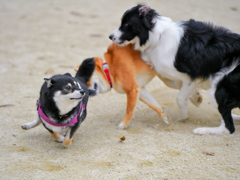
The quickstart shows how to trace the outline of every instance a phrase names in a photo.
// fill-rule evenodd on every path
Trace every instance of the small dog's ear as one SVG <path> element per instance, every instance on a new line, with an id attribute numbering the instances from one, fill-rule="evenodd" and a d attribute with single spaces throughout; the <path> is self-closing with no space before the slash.
<path id="1" fill-rule="evenodd" d="M 69 73 L 65 73 L 64 75 L 72 77 L 73 76 Z"/>
<path id="2" fill-rule="evenodd" d="M 44 79 L 47 84 L 47 88 L 49 88 L 53 85 L 55 81 L 49 78 L 44 78 Z"/>
<path id="3" fill-rule="evenodd" d="M 150 9 L 151 8 L 147 6 L 143 6 L 139 8 L 139 15 L 141 16 L 145 16 Z"/>

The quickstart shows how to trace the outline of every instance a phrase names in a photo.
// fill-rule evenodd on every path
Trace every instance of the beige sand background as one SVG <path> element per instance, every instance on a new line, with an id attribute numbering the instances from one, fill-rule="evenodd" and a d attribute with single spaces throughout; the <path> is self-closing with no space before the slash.
<path id="1" fill-rule="evenodd" d="M 204 97 L 202 105 L 198 108 L 189 103 L 189 119 L 185 122 L 176 122 L 179 113 L 176 101 L 178 91 L 170 89 L 163 85 L 160 80 L 154 79 L 147 87 L 160 104 L 166 108 L 173 123 L 170 127 L 164 124 L 157 114 L 140 101 L 137 106 L 134 118 L 126 130 L 120 130 L 116 128 L 125 115 L 126 96 L 118 94 L 113 90 L 108 93 L 90 99 L 88 107 L 88 116 L 76 134 L 72 145 L 66 150 L 61 143 L 56 143 L 42 125 L 28 131 L 23 131 L 20 127 L 22 123 L 33 121 L 36 117 L 36 102 L 44 77 L 49 77 L 55 74 L 69 72 L 74 74 L 73 68 L 88 57 L 98 56 L 102 57 L 111 42 L 108 38 L 109 34 L 119 25 L 121 16 L 127 9 L 141 2 L 156 9 L 160 14 L 170 17 L 175 21 L 193 19 L 205 21 L 210 21 L 215 24 L 225 26 L 234 31 L 240 33 L 240 0 L 234 0 L 163 0 L 153 1 L 123 0 L 119 1 L 107 0 L 84 1 L 72 0 L 57 0 L 53 1 L 43 0 L 0 0 L 0 110 L 0 179 L 119 179 L 240 179 L 240 123 L 235 121 L 236 131 L 233 135 L 209 135 L 199 136 L 192 133 L 193 128 L 204 126 L 218 126 L 220 123 L 218 111 L 210 104 L 210 100 L 206 91 L 201 91 Z M 123 135 L 127 139 L 123 142 L 118 142 Z M 214 153 L 214 156 L 207 155 L 202 152 Z M 13 106 L 2 107 L 8 103 Z M 235 113 L 240 114 L 239 110 L 234 110 Z"/>

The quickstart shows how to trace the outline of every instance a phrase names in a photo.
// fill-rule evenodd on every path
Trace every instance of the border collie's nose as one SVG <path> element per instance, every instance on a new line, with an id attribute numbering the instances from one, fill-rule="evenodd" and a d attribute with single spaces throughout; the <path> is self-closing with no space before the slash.
<path id="1" fill-rule="evenodd" d="M 113 35 L 111 34 L 109 37 L 109 39 L 113 40 L 111 39 L 113 39 Z"/>
<path id="2" fill-rule="evenodd" d="M 82 88 L 80 91 L 81 96 L 82 94 L 83 96 L 85 92 Z"/>

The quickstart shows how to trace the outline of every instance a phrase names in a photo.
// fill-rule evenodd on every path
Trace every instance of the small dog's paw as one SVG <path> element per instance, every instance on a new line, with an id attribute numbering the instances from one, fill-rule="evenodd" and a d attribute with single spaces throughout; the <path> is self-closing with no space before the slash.
<path id="1" fill-rule="evenodd" d="M 65 148 L 67 148 L 71 145 L 72 141 L 72 139 L 65 139 L 63 142 Z"/>
<path id="2" fill-rule="evenodd" d="M 60 135 L 59 134 L 59 139 L 56 140 L 55 138 L 56 143 L 57 142 L 62 143 L 64 140 L 64 136 Z"/>
<path id="3" fill-rule="evenodd" d="M 24 123 L 26 124 L 22 124 L 21 127 L 22 129 L 27 130 L 31 128 L 29 124 L 31 123 Z"/>
<path id="4" fill-rule="evenodd" d="M 121 122 L 118 126 L 118 128 L 123 130 L 124 129 L 126 128 L 126 124 L 125 126 L 123 122 Z"/>

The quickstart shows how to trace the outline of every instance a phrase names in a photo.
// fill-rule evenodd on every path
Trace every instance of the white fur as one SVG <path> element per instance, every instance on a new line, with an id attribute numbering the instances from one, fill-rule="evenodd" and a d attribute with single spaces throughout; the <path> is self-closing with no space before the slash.
<path id="1" fill-rule="evenodd" d="M 230 134 L 229 130 L 225 127 L 225 124 L 223 119 L 221 117 L 221 125 L 218 127 L 203 127 L 197 128 L 193 130 L 193 133 L 198 134 Z"/>
<path id="2" fill-rule="evenodd" d="M 37 117 L 34 121 L 27 123 L 21 125 L 22 129 L 23 129 L 27 130 L 35 127 L 39 125 L 41 122 L 38 115 L 37 116 Z"/>
<path id="3" fill-rule="evenodd" d="M 240 121 L 240 115 L 238 115 L 232 114 L 232 118 L 235 120 L 236 120 Z"/>
<path id="4" fill-rule="evenodd" d="M 119 27 L 113 31 L 110 36 L 113 35 L 113 39 L 112 40 L 117 43 L 120 44 L 124 43 L 120 41 L 120 36 L 121 38 L 122 33 L 119 28 Z"/>
<path id="5" fill-rule="evenodd" d="M 98 87 L 99 94 L 100 93 L 105 93 L 111 90 L 111 86 L 110 86 L 109 82 L 106 82 L 101 75 L 101 74 L 96 71 L 95 70 L 93 78 L 91 82 L 91 87 L 94 88 L 94 83 L 97 83 Z"/>
<path id="6" fill-rule="evenodd" d="M 71 111 L 74 107 L 76 107 L 79 102 L 83 98 L 75 100 L 71 100 L 70 98 L 78 98 L 83 97 L 80 93 L 80 92 L 75 90 L 73 93 L 68 94 L 64 95 L 59 91 L 55 92 L 54 96 L 53 98 L 60 113 L 58 114 L 62 115 L 66 114 Z"/>

